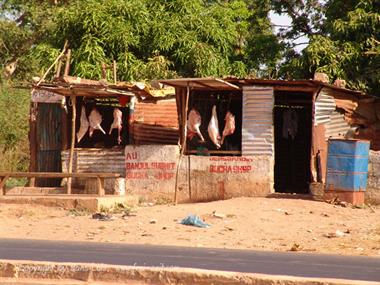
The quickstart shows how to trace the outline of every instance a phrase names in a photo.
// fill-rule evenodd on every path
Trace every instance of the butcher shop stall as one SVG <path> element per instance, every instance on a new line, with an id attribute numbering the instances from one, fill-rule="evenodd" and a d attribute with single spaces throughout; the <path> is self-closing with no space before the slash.
<path id="1" fill-rule="evenodd" d="M 64 76 L 52 83 L 36 84 L 33 88 L 31 96 L 30 123 L 30 172 L 99 173 L 113 173 L 120 174 L 119 178 L 105 178 L 105 194 L 125 195 L 125 147 L 129 145 L 157 144 L 171 145 L 178 143 L 178 123 L 174 88 L 163 89 L 156 83 L 148 86 L 142 83 L 130 83 L 120 82 L 116 84 L 84 79 L 78 77 Z M 37 178 L 35 182 L 36 186 L 45 187 L 58 187 L 69 182 L 73 194 L 77 193 L 94 194 L 96 190 L 95 179 L 73 178 L 72 182 L 61 178 Z"/>
<path id="2" fill-rule="evenodd" d="M 188 78 L 160 80 L 164 85 L 175 87 L 179 126 L 179 145 L 127 145 L 125 149 L 126 161 L 126 190 L 146 197 L 180 201 L 206 201 L 223 199 L 240 196 L 265 196 L 272 193 L 290 193 L 309 194 L 312 189 L 311 185 L 315 182 L 324 183 L 326 174 L 327 142 L 328 138 L 365 137 L 374 124 L 379 125 L 379 121 L 367 119 L 375 110 L 374 99 L 357 91 L 346 89 L 343 81 L 337 80 L 333 85 L 322 81 L 317 74 L 315 80 L 293 80 L 295 81 L 228 78 L 224 79 L 210 78 Z M 372 149 L 380 148 L 380 133 L 373 133 L 370 138 Z"/>
<path id="3" fill-rule="evenodd" d="M 122 83 L 112 84 L 66 76 L 53 83 L 43 83 L 33 88 L 30 118 L 30 138 L 31 158 L 30 171 L 47 172 L 84 173 L 99 172 L 120 174 L 118 178 L 107 178 L 105 184 L 106 194 L 136 194 L 143 199 L 164 202 L 210 201 L 242 196 L 264 196 L 274 193 L 291 193 L 310 194 L 315 183 L 323 184 L 326 179 L 326 166 L 329 138 L 357 138 L 370 140 L 372 150 L 380 150 L 380 100 L 344 87 L 344 81 L 338 79 L 331 85 L 317 75 L 314 80 L 276 80 L 225 78 L 185 78 L 162 80 L 149 86 L 139 83 Z M 75 178 L 71 180 L 37 178 L 37 186 L 57 186 L 72 183 L 74 193 L 91 193 L 95 189 L 92 179 Z"/>

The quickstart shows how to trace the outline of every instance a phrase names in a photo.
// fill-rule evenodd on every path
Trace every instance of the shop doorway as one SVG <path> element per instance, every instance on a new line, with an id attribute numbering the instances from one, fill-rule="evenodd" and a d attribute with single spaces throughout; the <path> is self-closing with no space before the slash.
<path id="1" fill-rule="evenodd" d="M 282 92 L 275 92 L 274 121 L 275 149 L 274 184 L 275 192 L 286 193 L 298 193 L 302 194 L 309 193 L 309 184 L 311 180 L 311 144 L 312 122 L 312 93 L 294 92 Z"/>

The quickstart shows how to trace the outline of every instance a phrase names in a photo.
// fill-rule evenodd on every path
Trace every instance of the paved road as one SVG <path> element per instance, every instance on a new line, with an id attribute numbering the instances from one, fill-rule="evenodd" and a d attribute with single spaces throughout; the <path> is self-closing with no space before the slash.
<path id="1" fill-rule="evenodd" d="M 171 266 L 230 271 L 309 277 L 334 278 L 371 281 L 380 281 L 380 258 L 343 256 L 331 255 L 256 251 L 197 248 L 162 246 L 114 244 L 107 243 L 52 241 L 13 239 L 0 239 L 0 259 L 30 260 L 60 262 L 74 262 L 97 263 L 124 265 L 172 267 Z"/>

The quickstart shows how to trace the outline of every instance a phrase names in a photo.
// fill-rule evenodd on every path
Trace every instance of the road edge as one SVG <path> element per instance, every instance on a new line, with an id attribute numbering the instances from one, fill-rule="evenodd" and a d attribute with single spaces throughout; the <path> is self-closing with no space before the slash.
<path id="1" fill-rule="evenodd" d="M 26 280 L 48 280 L 53 283 L 60 283 L 64 280 L 70 280 L 76 282 L 132 284 L 181 284 L 185 285 L 202 284 L 224 284 L 271 285 L 370 285 L 380 284 L 380 282 L 376 282 L 336 279 L 318 278 L 309 278 L 260 274 L 242 273 L 199 269 L 170 267 L 152 267 L 130 266 L 83 263 L 71 263 L 65 262 L 61 263 L 49 262 L 14 260 L 0 260 L 0 283 L 17 284 Z"/>

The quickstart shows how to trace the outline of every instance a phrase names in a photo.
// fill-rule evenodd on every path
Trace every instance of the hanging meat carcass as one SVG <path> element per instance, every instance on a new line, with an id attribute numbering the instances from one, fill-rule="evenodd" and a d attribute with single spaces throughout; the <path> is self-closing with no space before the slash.
<path id="1" fill-rule="evenodd" d="M 122 122 L 122 113 L 120 109 L 116 108 L 114 108 L 113 113 L 113 117 L 114 119 L 110 129 L 109 134 L 111 134 L 113 129 L 117 129 L 118 131 L 118 144 L 122 143 L 121 142 L 121 138 Z"/>
<path id="2" fill-rule="evenodd" d="M 223 145 L 225 137 L 234 133 L 235 129 L 235 117 L 229 110 L 226 114 L 225 119 L 225 126 L 223 132 L 221 141 L 221 145 Z"/>
<path id="3" fill-rule="evenodd" d="M 101 115 L 96 108 L 93 108 L 89 116 L 89 121 L 90 125 L 89 136 L 92 137 L 94 130 L 99 130 L 105 134 L 105 131 L 101 128 L 102 117 Z"/>
<path id="4" fill-rule="evenodd" d="M 201 117 L 199 113 L 199 112 L 194 109 L 192 109 L 189 113 L 188 117 L 187 126 L 187 137 L 191 140 L 196 134 L 200 137 L 201 141 L 204 141 L 204 137 L 202 135 L 200 131 L 201 121 Z"/>
<path id="5" fill-rule="evenodd" d="M 86 115 L 85 107 L 83 105 L 81 109 L 80 126 L 79 131 L 78 131 L 76 135 L 77 135 L 77 139 L 78 143 L 80 142 L 83 137 L 84 137 L 87 132 L 90 125 Z"/>
<path id="6" fill-rule="evenodd" d="M 211 119 L 208 126 L 208 133 L 210 138 L 217 148 L 218 149 L 221 147 L 220 142 L 220 135 L 219 131 L 218 122 L 216 111 L 216 106 L 214 105 L 212 109 L 212 114 Z"/>

